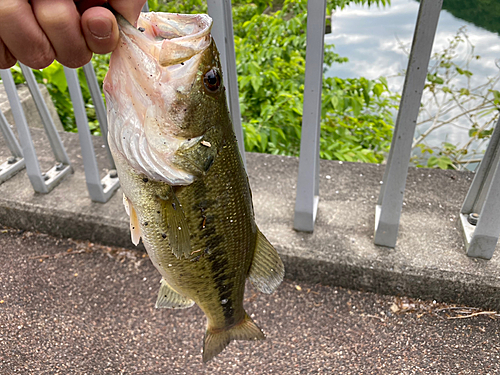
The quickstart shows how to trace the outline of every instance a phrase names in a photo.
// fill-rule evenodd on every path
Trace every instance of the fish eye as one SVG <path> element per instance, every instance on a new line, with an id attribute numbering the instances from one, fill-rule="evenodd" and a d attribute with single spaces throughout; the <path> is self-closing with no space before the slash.
<path id="1" fill-rule="evenodd" d="M 208 92 L 213 93 L 217 92 L 219 89 L 221 82 L 221 80 L 220 75 L 218 71 L 214 69 L 211 69 L 205 73 L 204 78 L 204 85 Z"/>

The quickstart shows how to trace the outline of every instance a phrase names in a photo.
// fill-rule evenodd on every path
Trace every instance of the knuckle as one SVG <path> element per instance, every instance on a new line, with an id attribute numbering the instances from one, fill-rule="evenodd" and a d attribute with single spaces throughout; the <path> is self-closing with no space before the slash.
<path id="1" fill-rule="evenodd" d="M 63 3 L 53 2 L 50 7 L 46 6 L 41 7 L 37 9 L 35 13 L 37 21 L 44 27 L 49 27 L 56 30 L 63 30 L 67 28 L 67 24 L 69 19 L 70 19 L 68 9 Z"/>
<path id="2" fill-rule="evenodd" d="M 18 5 L 13 1 L 0 1 L 0 19 L 2 20 L 6 19 L 10 19 L 16 15 L 19 11 L 20 10 Z"/>

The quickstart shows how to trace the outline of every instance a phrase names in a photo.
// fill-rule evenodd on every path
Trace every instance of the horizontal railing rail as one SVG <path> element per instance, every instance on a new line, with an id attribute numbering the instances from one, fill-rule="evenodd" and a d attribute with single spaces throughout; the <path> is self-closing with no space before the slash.
<path id="1" fill-rule="evenodd" d="M 443 0 L 421 0 L 402 94 L 391 146 L 377 203 L 375 207 L 374 243 L 386 247 L 396 247 L 412 144 L 428 66 Z M 297 181 L 294 220 L 294 229 L 312 233 L 320 203 L 319 178 L 319 156 L 321 112 L 321 100 L 326 0 L 308 1 L 306 64 L 300 157 Z M 8 95 L 20 141 L 18 142 L 4 116 L 0 114 L 0 129 L 12 156 L 0 166 L 0 184 L 25 167 L 34 190 L 40 193 L 48 193 L 73 169 L 44 103 L 31 70 L 21 64 L 22 70 L 41 116 L 57 163 L 45 173 L 41 172 L 26 120 L 21 107 L 12 76 L 9 70 L 0 70 L 2 80 Z M 500 119 L 499 121 L 460 212 L 465 244 L 468 256 L 490 259 L 493 255 L 500 233 Z M 88 63 L 84 70 L 106 146 L 111 167 L 108 173 L 101 180 L 96 160 L 76 70 L 64 68 L 74 109 L 78 129 L 88 191 L 92 200 L 105 203 L 119 186 L 118 180 L 107 142 L 107 126 L 105 108 L 92 65 Z M 207 0 L 208 12 L 214 20 L 212 34 L 219 48 L 229 107 L 242 157 L 245 161 L 244 145 L 240 111 L 231 6 L 230 0 Z M 147 12 L 147 5 L 142 9 Z"/>

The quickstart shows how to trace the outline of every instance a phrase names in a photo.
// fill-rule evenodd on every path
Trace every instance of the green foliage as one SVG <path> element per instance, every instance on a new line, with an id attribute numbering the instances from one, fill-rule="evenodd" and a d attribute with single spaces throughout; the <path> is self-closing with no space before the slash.
<path id="1" fill-rule="evenodd" d="M 352 3 L 359 4 L 365 4 L 369 6 L 375 5 L 380 6 L 387 6 L 391 4 L 391 0 L 334 0 L 336 1 L 332 1 L 329 5 L 329 9 L 334 8 L 338 8 L 342 9 L 348 5 Z"/>
<path id="2" fill-rule="evenodd" d="M 396 109 L 396 104 L 397 97 L 389 95 L 386 79 L 368 80 L 364 78 L 343 80 L 338 78 L 327 78 L 324 83 L 323 91 L 322 110 L 323 114 L 320 156 L 325 159 L 336 160 L 380 163 L 389 149 L 393 130 L 393 115 L 391 109 Z"/>
<path id="3" fill-rule="evenodd" d="M 240 97 L 240 104 L 245 132 L 245 147 L 247 151 L 263 152 L 288 155 L 298 155 L 300 144 L 305 68 L 307 1 L 284 1 L 283 8 L 273 13 L 256 13 L 251 17 L 240 17 L 245 21 L 235 28 L 235 41 Z M 387 84 L 380 81 L 370 81 L 363 78 L 343 80 L 339 78 L 326 78 L 323 83 L 322 98 L 322 131 L 320 143 L 322 158 L 354 161 L 381 162 L 388 149 L 392 133 L 391 100 L 383 98 L 388 94 Z M 325 69 L 335 63 L 342 63 L 348 61 L 333 52 L 333 46 L 326 46 L 324 55 Z M 251 4 L 238 10 L 247 15 Z"/>
<path id="4" fill-rule="evenodd" d="M 174 0 L 166 0 L 162 1 L 154 0 L 148 0 L 148 5 L 150 10 L 159 12 L 180 13 L 206 13 L 207 9 L 206 0 L 186 0 L 182 1 Z"/>

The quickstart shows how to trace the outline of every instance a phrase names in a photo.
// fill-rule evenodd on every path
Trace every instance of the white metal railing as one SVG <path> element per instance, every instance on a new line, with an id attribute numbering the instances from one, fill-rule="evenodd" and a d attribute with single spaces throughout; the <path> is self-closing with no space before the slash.
<path id="1" fill-rule="evenodd" d="M 50 115 L 41 94 L 33 74 L 32 70 L 21 64 L 20 65 L 28 86 L 42 119 L 42 122 L 46 132 L 57 163 L 45 173 L 41 171 L 26 119 L 18 96 L 16 87 L 10 70 L 0 70 L 0 75 L 8 97 L 14 119 L 18 131 L 22 152 L 19 156 L 19 147 L 16 142 L 12 142 L 12 133 L 4 117 L 2 115 L 2 128 L 7 129 L 6 133 L 9 134 L 8 141 L 14 148 L 12 157 L 19 163 L 17 168 L 12 169 L 5 174 L 10 176 L 22 169 L 21 163 L 24 163 L 31 183 L 35 191 L 41 193 L 48 193 L 58 184 L 65 175 L 72 172 L 69 159 Z"/>
<path id="2" fill-rule="evenodd" d="M 412 143 L 429 61 L 443 0 L 421 0 L 404 87 L 390 151 L 376 210 L 374 243 L 378 245 L 395 247 L 397 238 Z M 296 230 L 312 232 L 319 203 L 319 151 L 322 77 L 326 0 L 308 1 L 307 46 L 301 148 L 296 196 L 294 226 Z M 71 172 L 70 162 L 53 124 L 48 115 L 31 70 L 21 65 L 24 74 L 43 120 L 57 163 L 47 172 L 41 173 L 29 132 L 9 70 L 0 70 L 1 76 L 7 92 L 20 138 L 20 146 L 2 114 L 0 117 L 0 129 L 13 156 L 0 165 L 0 184 L 25 166 L 35 191 L 46 194 L 67 174 Z M 500 234 L 500 119 L 460 212 L 468 256 L 491 259 Z M 244 161 L 244 146 L 239 104 L 231 8 L 231 0 L 207 0 L 209 14 L 214 20 L 212 34 L 219 48 L 227 91 L 227 98 L 241 153 Z M 77 122 L 88 190 L 92 200 L 105 203 L 119 186 L 115 170 L 111 170 L 104 178 L 100 179 L 80 89 L 75 70 L 64 68 Z M 84 69 L 106 144 L 107 125 L 104 106 L 93 68 L 90 62 Z M 114 165 L 108 148 L 110 163 Z"/>

